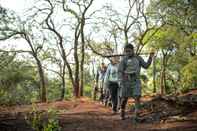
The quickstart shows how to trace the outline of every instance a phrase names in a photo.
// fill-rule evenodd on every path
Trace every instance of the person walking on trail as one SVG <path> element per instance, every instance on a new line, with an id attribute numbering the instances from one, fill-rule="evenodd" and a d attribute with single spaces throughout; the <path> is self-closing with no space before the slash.
<path id="1" fill-rule="evenodd" d="M 109 90 L 110 96 L 112 103 L 112 110 L 114 115 L 117 111 L 118 97 L 118 87 L 119 89 L 118 80 L 118 69 L 119 61 L 119 57 L 113 57 L 110 64 L 108 65 L 106 73 L 104 82 L 105 84 L 105 88 L 108 88 L 105 90 Z"/>
<path id="2" fill-rule="evenodd" d="M 97 86 L 100 93 L 99 99 L 102 103 L 104 99 L 104 80 L 107 67 L 106 67 L 105 63 L 102 62 L 100 66 L 97 71 L 96 78 L 96 86 Z"/>
<path id="3" fill-rule="evenodd" d="M 120 90 L 119 94 L 121 99 L 120 102 L 120 116 L 123 121 L 125 118 L 125 110 L 127 103 L 129 97 L 130 97 L 134 98 L 135 102 L 134 120 L 137 120 L 139 112 L 140 101 L 141 93 L 141 88 L 140 73 L 141 67 L 145 68 L 146 69 L 149 67 L 152 61 L 152 59 L 154 55 L 154 53 L 150 53 L 150 55 L 147 62 L 145 62 L 141 56 L 138 56 L 134 54 L 134 48 L 132 44 L 127 44 L 124 48 L 124 53 L 126 54 L 122 59 L 120 62 L 118 70 L 118 75 Z"/>

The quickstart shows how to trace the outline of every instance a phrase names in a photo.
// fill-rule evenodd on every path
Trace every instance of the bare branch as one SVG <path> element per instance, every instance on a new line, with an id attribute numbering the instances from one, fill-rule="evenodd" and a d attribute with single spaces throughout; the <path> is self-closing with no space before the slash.
<path id="1" fill-rule="evenodd" d="M 104 58 L 116 57 L 121 56 L 128 56 L 125 54 L 116 54 L 110 55 L 106 55 L 106 53 L 104 54 L 105 53 L 101 53 L 97 51 L 91 46 L 90 42 L 89 40 L 88 46 L 92 51 L 94 53 L 97 55 L 98 55 Z M 148 55 L 151 53 L 139 53 L 141 54 L 136 54 L 139 55 Z"/>
<path id="2" fill-rule="evenodd" d="M 12 32 L 12 33 L 7 35 L 4 37 L 0 38 L 0 40 L 3 40 L 1 41 L 6 40 L 7 40 L 17 35 L 25 34 L 23 33 L 25 32 L 21 32 L 15 31 L 16 32 Z"/>
<path id="3" fill-rule="evenodd" d="M 15 53 L 30 53 L 31 55 L 32 51 L 19 50 L 4 50 L 0 49 L 0 52 Z"/>

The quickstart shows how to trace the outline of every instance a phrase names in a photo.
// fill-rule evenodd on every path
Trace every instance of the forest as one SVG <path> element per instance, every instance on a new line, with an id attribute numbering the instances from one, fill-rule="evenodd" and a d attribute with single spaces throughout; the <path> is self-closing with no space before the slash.
<path id="1" fill-rule="evenodd" d="M 120 131 L 124 130 L 155 131 L 162 131 L 166 130 L 173 131 L 197 131 L 197 0 L 82 0 L 14 0 L 18 2 L 2 0 L 0 2 L 0 130 L 5 131 L 95 131 Z M 134 45 L 134 54 L 147 61 L 150 53 L 154 53 L 150 67 L 147 69 L 142 69 L 139 77 L 141 84 L 141 96 L 140 123 L 133 122 L 129 119 L 123 120 L 119 119 L 120 113 L 113 114 L 110 105 L 106 106 L 99 100 L 100 90 L 97 79 L 98 71 L 102 63 L 109 65 L 114 57 L 124 55 L 124 46 L 130 44 Z M 129 117 L 134 115 L 135 105 L 134 99 L 129 99 L 126 109 L 126 113 Z"/>

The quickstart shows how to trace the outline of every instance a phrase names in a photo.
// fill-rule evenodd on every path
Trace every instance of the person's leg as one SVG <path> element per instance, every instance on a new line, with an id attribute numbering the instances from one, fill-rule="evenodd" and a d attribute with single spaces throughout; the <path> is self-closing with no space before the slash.
<path id="1" fill-rule="evenodd" d="M 100 100 L 103 104 L 104 95 L 104 92 L 102 86 L 101 89 L 101 93 Z"/>
<path id="2" fill-rule="evenodd" d="M 114 87 L 113 83 L 109 82 L 109 99 L 110 103 L 108 103 L 110 107 L 111 106 L 113 110 L 114 101 L 113 103 L 113 91 L 114 93 L 113 89 L 113 85 Z"/>
<path id="3" fill-rule="evenodd" d="M 120 111 L 121 107 L 121 99 L 119 95 L 117 97 L 118 100 L 117 105 L 117 110 Z"/>
<path id="4" fill-rule="evenodd" d="M 104 91 L 104 105 L 107 106 L 108 106 L 109 96 L 109 87 L 107 87 Z"/>
<path id="5" fill-rule="evenodd" d="M 101 102 L 104 104 L 105 93 L 104 88 L 104 80 L 102 80 L 101 93 Z"/>
<path id="6" fill-rule="evenodd" d="M 108 100 L 108 106 L 111 107 L 112 107 L 112 103 L 110 90 L 108 90 L 109 97 Z"/>
<path id="7" fill-rule="evenodd" d="M 118 93 L 117 95 L 118 91 L 118 83 L 113 83 L 111 86 L 111 92 L 112 106 L 112 110 L 115 112 L 117 112 L 117 107 L 118 97 Z"/>
<path id="8" fill-rule="evenodd" d="M 137 118 L 139 114 L 139 109 L 140 111 L 139 107 L 140 109 L 140 96 L 137 96 L 135 99 L 135 105 L 134 116 Z"/>
<path id="9" fill-rule="evenodd" d="M 141 84 L 140 80 L 136 80 L 134 91 L 133 98 L 134 96 L 135 102 L 135 107 L 134 114 L 134 118 L 138 118 L 139 115 L 140 105 L 141 89 Z"/>
<path id="10" fill-rule="evenodd" d="M 99 101 L 103 102 L 103 96 L 104 98 L 103 91 L 103 80 L 100 80 L 99 83 L 99 90 L 100 88 L 99 93 L 100 91 Z"/>
<path id="11" fill-rule="evenodd" d="M 125 110 L 128 99 L 128 97 L 121 97 L 120 103 L 121 103 L 120 107 L 121 105 L 121 110 L 120 115 L 121 119 L 123 119 L 124 121 L 125 117 Z"/>
<path id="12" fill-rule="evenodd" d="M 118 84 L 117 97 L 118 101 L 117 102 L 117 108 L 119 112 L 121 108 L 121 103 L 120 90 L 119 86 Z"/>

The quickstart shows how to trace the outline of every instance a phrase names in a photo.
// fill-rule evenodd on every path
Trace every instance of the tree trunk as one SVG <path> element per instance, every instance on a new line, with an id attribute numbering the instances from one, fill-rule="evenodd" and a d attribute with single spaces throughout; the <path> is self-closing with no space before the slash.
<path id="1" fill-rule="evenodd" d="M 80 81 L 80 88 L 79 92 L 80 94 L 78 95 L 83 96 L 84 81 L 84 66 L 85 52 L 85 45 L 84 32 L 85 18 L 84 14 L 81 21 L 81 32 L 80 30 L 81 34 L 81 40 L 82 46 L 81 51 L 82 55 L 80 68 L 81 72 Z"/>
<path id="2" fill-rule="evenodd" d="M 76 98 L 80 97 L 79 93 L 80 95 L 79 90 L 80 90 L 79 83 L 79 63 L 76 63 L 75 70 L 75 75 L 74 88 L 73 86 L 74 90 L 74 93 L 73 93 Z M 77 58 L 77 60 L 78 60 L 78 59 Z M 77 61 L 76 60 L 76 62 L 77 62 Z"/>
<path id="3" fill-rule="evenodd" d="M 77 98 L 81 97 L 78 95 L 80 94 L 79 91 L 79 80 L 77 80 L 75 81 L 74 90 L 74 96 Z"/>
<path id="4" fill-rule="evenodd" d="M 78 50 L 78 39 L 79 35 L 78 30 L 79 24 L 77 28 L 76 26 L 75 35 L 74 49 L 74 53 L 75 65 L 75 74 L 74 78 L 75 76 L 74 85 L 74 93 L 73 93 L 75 97 L 79 97 L 79 87 L 80 89 L 79 84 L 79 65 Z"/>
<path id="5" fill-rule="evenodd" d="M 60 53 L 62 58 L 64 62 L 64 65 L 67 67 L 68 71 L 69 77 L 73 86 L 73 91 L 74 89 L 74 85 L 75 85 L 73 73 L 72 69 L 67 59 L 67 57 L 63 44 L 63 38 L 61 34 L 52 26 L 51 27 L 50 20 L 52 19 L 50 19 L 53 12 L 53 10 L 51 10 L 47 17 L 45 21 L 48 28 L 51 32 L 55 33 L 59 41 L 57 44 L 59 45 L 60 49 Z M 63 86 L 62 89 L 62 98 L 63 96 L 63 92 L 65 92 L 65 85 L 61 85 Z M 51 9 L 53 8 L 53 7 L 50 1 L 48 1 L 51 6 Z M 65 80 L 62 79 L 62 83 L 66 84 L 65 83 Z"/>
<path id="6" fill-rule="evenodd" d="M 65 90 L 66 86 L 65 81 L 65 69 L 66 65 L 64 61 L 64 63 L 62 71 L 62 88 L 60 100 L 63 100 L 65 95 Z"/>
<path id="7" fill-rule="evenodd" d="M 46 102 L 47 100 L 46 85 L 45 81 L 44 72 L 42 68 L 42 65 L 39 59 L 35 56 L 33 57 L 35 58 L 37 65 L 40 79 L 40 83 L 41 95 L 41 100 L 42 102 Z"/>
<path id="8" fill-rule="evenodd" d="M 164 95 L 164 83 L 163 78 L 164 80 L 163 73 L 163 67 L 162 67 L 160 79 L 160 83 L 161 95 Z"/>
<path id="9" fill-rule="evenodd" d="M 81 61 L 81 68 L 80 66 L 81 70 L 80 81 L 80 85 L 79 94 L 80 92 L 79 96 L 83 96 L 84 82 L 84 61 L 85 60 Z M 83 57 L 83 59 L 84 59 L 84 58 Z"/>
<path id="10" fill-rule="evenodd" d="M 129 33 L 125 30 L 127 29 L 124 30 L 125 41 L 125 45 L 129 44 L 128 39 L 128 34 L 126 33 Z"/>
<path id="11" fill-rule="evenodd" d="M 166 65 L 164 65 L 164 67 L 163 71 L 164 69 L 163 73 L 163 77 L 164 89 L 164 90 L 165 95 L 167 91 L 166 88 L 166 84 L 167 86 L 166 81 Z"/>
<path id="12" fill-rule="evenodd" d="M 160 81 L 161 95 L 164 95 L 166 92 L 166 76 L 165 71 L 166 73 L 165 69 L 166 71 L 166 63 L 165 65 L 166 59 L 166 53 L 165 55 L 164 51 L 162 51 L 163 56 L 161 64 L 161 72 Z"/>
<path id="13" fill-rule="evenodd" d="M 25 32 L 23 35 L 25 40 L 27 41 L 31 49 L 32 53 L 31 55 L 35 58 L 39 74 L 40 80 L 41 97 L 41 101 L 44 102 L 48 101 L 47 100 L 46 86 L 44 73 L 41 62 L 38 57 L 38 53 L 34 47 L 30 38 Z"/>
<path id="14" fill-rule="evenodd" d="M 156 57 L 154 55 L 153 60 L 153 93 L 156 93 Z"/>

